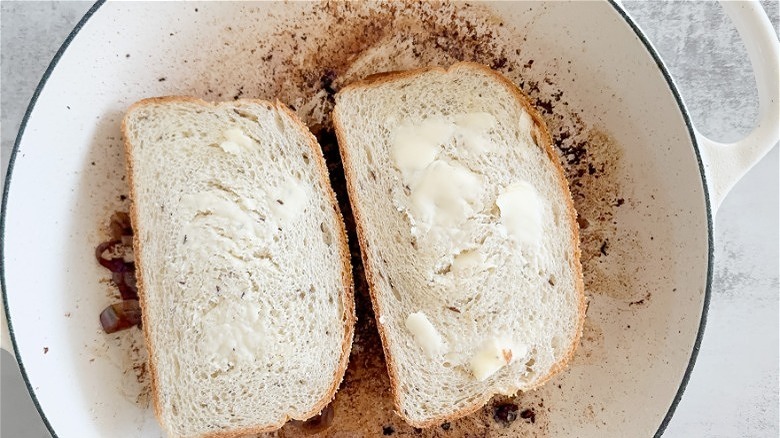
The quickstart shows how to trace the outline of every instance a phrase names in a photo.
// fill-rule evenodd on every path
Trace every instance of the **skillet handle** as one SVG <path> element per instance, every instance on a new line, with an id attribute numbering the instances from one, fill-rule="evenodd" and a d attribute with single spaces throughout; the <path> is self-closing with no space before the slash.
<path id="1" fill-rule="evenodd" d="M 779 131 L 780 113 L 778 107 L 780 74 L 778 70 L 780 45 L 771 23 L 758 1 L 720 1 L 721 5 L 736 27 L 746 47 L 754 73 L 759 99 L 758 125 L 744 138 L 733 143 L 724 144 L 709 139 L 696 130 L 696 135 L 700 148 L 707 179 L 713 214 L 717 211 L 726 195 L 741 178 L 765 155 L 771 150 L 780 137 Z"/>

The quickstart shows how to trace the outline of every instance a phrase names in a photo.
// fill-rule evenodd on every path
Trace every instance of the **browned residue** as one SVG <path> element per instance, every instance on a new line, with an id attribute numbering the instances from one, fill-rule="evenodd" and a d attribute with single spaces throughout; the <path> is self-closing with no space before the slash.
<path id="1" fill-rule="evenodd" d="M 579 348 L 573 359 L 573 365 L 593 364 L 603 362 L 607 356 L 604 344 L 604 332 L 593 319 L 586 318 L 581 339 Z"/>

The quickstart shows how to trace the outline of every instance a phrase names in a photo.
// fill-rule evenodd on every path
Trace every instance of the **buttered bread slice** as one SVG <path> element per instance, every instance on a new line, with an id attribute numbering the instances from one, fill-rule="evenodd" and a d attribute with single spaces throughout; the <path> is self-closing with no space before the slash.
<path id="1" fill-rule="evenodd" d="M 135 258 L 156 415 L 170 437 L 230 437 L 276 429 L 289 419 L 306 419 L 320 412 L 332 399 L 344 374 L 351 346 L 355 317 L 349 256 L 344 228 L 319 145 L 305 126 L 283 104 L 248 100 L 214 104 L 183 96 L 144 100 L 130 107 L 123 124 L 131 191 Z"/>
<path id="2" fill-rule="evenodd" d="M 462 62 L 447 69 L 434 68 L 375 76 L 347 87 L 338 93 L 333 117 L 379 329 L 399 414 L 410 424 L 423 428 L 476 411 L 495 394 L 512 394 L 538 387 L 566 365 L 572 356 L 582 330 L 585 308 L 576 216 L 568 187 L 543 120 L 515 85 L 484 66 Z"/>

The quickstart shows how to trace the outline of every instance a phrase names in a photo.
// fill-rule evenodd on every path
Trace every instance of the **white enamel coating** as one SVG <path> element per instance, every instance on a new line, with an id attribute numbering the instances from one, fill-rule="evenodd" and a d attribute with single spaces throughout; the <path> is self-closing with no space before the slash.
<path id="1" fill-rule="evenodd" d="M 293 16 L 305 3 L 272 3 L 262 10 L 240 2 L 200 3 L 198 14 L 191 5 L 174 2 L 109 3 L 101 7 L 73 40 L 41 92 L 19 146 L 8 195 L 4 250 L 6 296 L 17 349 L 33 392 L 54 431 L 61 437 L 161 436 L 150 409 L 135 404 L 135 374 L 127 368 L 129 345 L 141 342 L 137 331 L 108 336 L 101 332 L 96 316 L 111 300 L 111 286 L 97 282 L 108 277 L 92 258 L 110 212 L 127 207 L 119 196 L 127 193 L 119 125 L 124 110 L 138 98 L 168 94 L 207 96 L 207 87 L 232 95 L 241 84 L 245 95 L 266 97 L 252 56 L 225 58 L 225 42 L 235 43 L 240 36 L 225 31 L 227 25 L 240 30 L 242 35 L 261 40 L 274 20 Z M 516 1 L 491 5 L 507 23 L 525 32 L 525 55 L 534 59 L 534 74 L 555 73 L 559 84 L 573 83 L 565 92 L 571 106 L 582 109 L 583 121 L 606 132 L 622 150 L 621 164 L 614 174 L 631 206 L 615 212 L 620 234 L 610 244 L 611 254 L 600 267 L 606 276 L 625 277 L 627 291 L 592 287 L 584 345 L 568 370 L 533 395 L 552 408 L 545 418 L 548 436 L 649 436 L 654 434 L 669 408 L 685 373 L 701 320 L 708 273 L 708 215 L 705 190 L 691 136 L 678 103 L 660 69 L 639 38 L 611 4 L 594 2 L 554 3 L 518 8 Z M 762 99 L 761 126 L 727 154 L 745 156 L 742 162 L 715 152 L 719 147 L 707 143 L 705 157 L 716 205 L 736 180 L 776 138 L 777 102 Z M 766 41 L 765 20 L 755 6 L 728 6 L 748 43 L 760 90 L 771 92 L 772 72 L 756 54 L 777 49 L 777 38 Z M 561 60 L 571 60 L 570 68 L 560 69 Z"/>

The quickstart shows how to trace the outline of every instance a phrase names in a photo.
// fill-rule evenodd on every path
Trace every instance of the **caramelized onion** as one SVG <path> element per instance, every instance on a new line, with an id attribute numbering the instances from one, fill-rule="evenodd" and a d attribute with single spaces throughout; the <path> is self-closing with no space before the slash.
<path id="1" fill-rule="evenodd" d="M 97 246 L 95 254 L 97 259 L 100 264 L 112 272 L 124 272 L 129 269 L 135 269 L 132 267 L 128 266 L 129 263 L 125 261 L 123 257 L 113 258 L 106 258 L 103 254 L 107 251 L 113 252 L 117 246 L 121 246 L 122 244 L 121 240 L 111 240 L 113 241 L 104 242 Z"/>
<path id="2" fill-rule="evenodd" d="M 112 275 L 112 279 L 119 289 L 120 295 L 123 300 L 137 300 L 138 298 L 135 273 L 134 269 L 133 269 L 121 272 L 114 272 Z"/>
<path id="3" fill-rule="evenodd" d="M 132 242 L 133 232 L 128 214 L 123 212 L 117 212 L 112 215 L 110 224 L 111 240 L 98 245 L 95 252 L 96 259 L 104 267 L 112 272 L 112 279 L 118 288 L 123 301 L 108 307 L 100 314 L 100 320 L 104 330 L 108 333 L 112 333 L 121 330 L 140 324 L 141 318 L 141 313 L 139 305 L 134 263 L 131 257 L 126 260 L 125 256 Z"/>
<path id="4" fill-rule="evenodd" d="M 138 300 L 126 300 L 113 304 L 104 309 L 100 315 L 100 321 L 103 328 L 106 333 L 112 333 L 132 327 L 141 323 L 141 310 Z"/>

